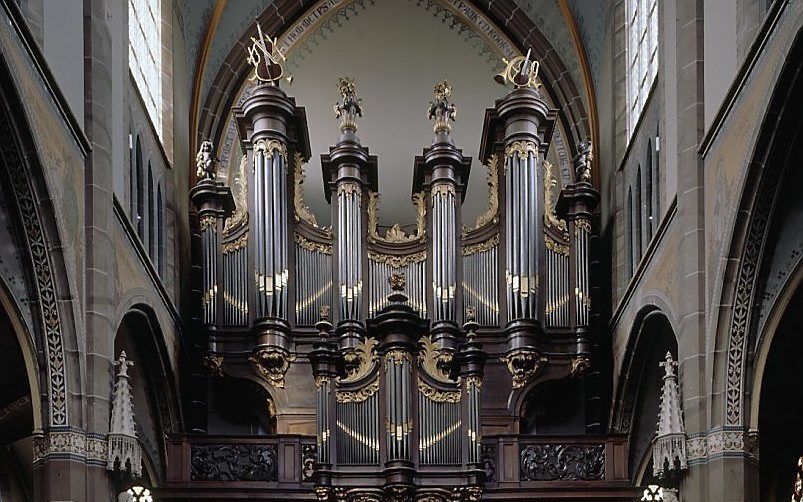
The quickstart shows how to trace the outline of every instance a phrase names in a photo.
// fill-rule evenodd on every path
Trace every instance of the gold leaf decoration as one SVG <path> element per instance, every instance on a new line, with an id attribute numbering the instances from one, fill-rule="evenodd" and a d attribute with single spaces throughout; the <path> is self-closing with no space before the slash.
<path id="1" fill-rule="evenodd" d="M 545 209 L 544 216 L 544 223 L 547 227 L 557 229 L 563 232 L 568 238 L 566 221 L 558 218 L 555 208 L 558 196 L 557 190 L 558 182 L 554 172 L 554 167 L 551 162 L 544 160 L 544 176 L 545 180 L 544 193 L 544 205 Z"/>
<path id="2" fill-rule="evenodd" d="M 230 234 L 236 229 L 246 225 L 248 221 L 248 208 L 247 199 L 248 195 L 247 166 L 247 155 L 242 155 L 241 161 L 238 167 L 234 182 L 235 184 L 235 191 L 234 195 L 235 203 L 235 209 L 231 216 L 226 221 L 224 227 L 224 234 Z"/>
<path id="3" fill-rule="evenodd" d="M 387 232 L 385 236 L 378 235 L 378 207 L 380 195 L 377 192 L 369 191 L 369 196 L 367 212 L 368 226 L 368 241 L 396 244 L 419 241 L 425 237 L 426 227 L 426 206 L 424 202 L 424 192 L 415 193 L 412 197 L 412 201 L 416 208 L 416 231 L 411 235 L 407 235 L 398 223 L 393 225 Z"/>

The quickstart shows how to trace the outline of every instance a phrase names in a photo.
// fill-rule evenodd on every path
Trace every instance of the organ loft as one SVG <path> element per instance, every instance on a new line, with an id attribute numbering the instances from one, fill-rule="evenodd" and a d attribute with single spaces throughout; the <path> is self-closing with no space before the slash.
<path id="1" fill-rule="evenodd" d="M 803 502 L 803 386 L 801 382 L 803 303 L 803 0 L 0 0 L 0 502 L 479 502 L 483 501 L 698 502 Z"/>
<path id="2" fill-rule="evenodd" d="M 624 500 L 636 493 L 625 484 L 626 439 L 620 436 L 594 433 L 595 389 L 587 380 L 599 356 L 593 311 L 594 213 L 600 196 L 591 183 L 593 147 L 589 140 L 579 144 L 570 165 L 572 181 L 559 189 L 556 168 L 547 158 L 559 112 L 543 99 L 538 62 L 529 53 L 504 61 L 504 69 L 494 77 L 507 92 L 485 111 L 479 154 L 487 172 L 471 173 L 471 160 L 452 137 L 459 111 L 450 81 L 437 83 L 425 114 L 432 124 L 431 142 L 410 160 L 411 199 L 416 207 L 416 225 L 409 233 L 398 225 L 378 229 L 377 200 L 382 160 L 359 137 L 364 110 L 355 79 L 339 77 L 329 151 L 311 152 L 305 107 L 291 96 L 279 46 L 260 31 L 249 51 L 254 88 L 232 111 L 240 140 L 244 178 L 231 187 L 217 174 L 214 147 L 206 141 L 198 154 L 198 179 L 190 194 L 198 213 L 202 284 L 201 325 L 206 338 L 202 361 L 217 379 L 234 377 L 259 382 L 269 403 L 306 395 L 314 416 L 272 416 L 270 428 L 278 432 L 268 443 L 190 435 L 171 443 L 171 451 L 189 451 L 188 466 L 173 479 L 197 487 L 232 476 L 256 476 L 291 491 L 310 489 L 322 501 L 437 500 L 476 501 L 486 493 L 504 496 L 525 488 L 559 497 L 564 482 L 603 499 Z M 566 415 L 543 419 L 576 423 L 568 436 L 527 436 L 522 429 L 539 429 L 539 409 L 515 414 L 513 404 L 546 382 L 559 389 Z M 304 163 L 319 154 L 326 200 L 330 206 L 332 226 L 320 226 L 303 200 Z M 488 208 L 473 221 L 465 221 L 461 212 L 470 175 L 486 177 Z M 314 437 L 280 433 L 295 429 L 314 430 Z M 291 466 L 278 461 L 288 454 L 301 459 Z M 213 492 L 226 493 L 229 488 L 221 482 Z"/>

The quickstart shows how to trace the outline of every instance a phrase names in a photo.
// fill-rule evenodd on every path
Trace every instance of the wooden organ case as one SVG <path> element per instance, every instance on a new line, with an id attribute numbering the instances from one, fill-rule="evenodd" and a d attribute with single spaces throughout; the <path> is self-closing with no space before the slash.
<path id="1" fill-rule="evenodd" d="M 200 179 L 190 194 L 198 211 L 201 252 L 203 349 L 201 356 L 211 378 L 259 381 L 278 416 L 277 430 L 255 435 L 211 434 L 200 425 L 195 433 L 170 438 L 168 481 L 158 495 L 173 500 L 299 499 L 329 501 L 447 501 L 579 497 L 589 500 L 633 500 L 636 491 L 628 485 L 626 437 L 598 434 L 543 434 L 520 430 L 526 396 L 544 382 L 581 381 L 594 360 L 590 277 L 592 222 L 598 196 L 590 181 L 591 146 L 576 146 L 575 181 L 558 192 L 552 185 L 553 167 L 545 160 L 557 115 L 541 97 L 533 78 L 519 79 L 533 62 L 525 59 L 510 71 L 514 89 L 486 112 L 480 156 L 487 163 L 488 209 L 469 227 L 460 215 L 472 164 L 450 137 L 456 110 L 447 81 L 437 85 L 428 111 L 434 125 L 432 143 L 414 160 L 412 197 L 417 215 L 414 231 L 394 226 L 382 232 L 377 221 L 378 160 L 357 136 L 361 107 L 353 79 L 339 79 L 340 100 L 334 108 L 340 123 L 338 141 L 321 157 L 326 197 L 331 206 L 333 227 L 321 227 L 303 201 L 303 165 L 311 157 L 304 111 L 272 79 L 260 86 L 234 111 L 244 152 L 240 196 L 236 204 L 227 185 L 214 177 L 214 153 L 198 155 Z M 280 403 L 307 402 L 308 418 L 283 416 Z"/>

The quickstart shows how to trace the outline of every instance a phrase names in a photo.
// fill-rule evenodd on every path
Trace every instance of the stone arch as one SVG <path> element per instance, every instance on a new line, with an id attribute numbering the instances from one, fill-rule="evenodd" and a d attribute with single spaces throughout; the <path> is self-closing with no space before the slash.
<path id="1" fill-rule="evenodd" d="M 152 478 L 165 479 L 167 448 L 164 438 L 169 434 L 180 430 L 180 411 L 177 406 L 179 399 L 175 384 L 175 373 L 171 364 L 161 327 L 156 315 L 151 307 L 143 303 L 134 303 L 127 308 L 121 317 L 115 331 L 112 359 L 118 357 L 120 350 L 125 350 L 134 363 L 138 374 L 135 378 L 142 377 L 148 395 L 140 397 L 148 404 L 149 417 L 142 417 L 143 410 L 135 410 L 138 421 L 146 422 L 152 427 L 150 445 L 146 440 L 146 468 Z"/>
<path id="2" fill-rule="evenodd" d="M 509 38 L 515 46 L 514 51 L 525 52 L 531 47 L 540 64 L 540 71 L 544 89 L 558 109 L 559 117 L 566 132 L 570 159 L 577 154 L 577 144 L 592 137 L 592 125 L 584 104 L 584 98 L 576 82 L 570 77 L 565 63 L 543 33 L 523 11 L 513 2 L 494 3 L 492 8 L 483 0 L 473 0 L 466 3 L 465 7 L 474 12 L 463 16 L 453 13 L 444 7 L 444 14 L 453 16 L 457 23 L 463 17 L 485 17 L 498 32 Z M 249 66 L 246 60 L 245 48 L 250 44 L 251 37 L 257 37 L 257 22 L 261 25 L 263 32 L 275 35 L 284 34 L 308 13 L 317 19 L 324 12 L 341 8 L 329 5 L 320 12 L 316 9 L 317 2 L 304 7 L 301 2 L 273 3 L 267 5 L 236 42 L 214 75 L 202 105 L 192 104 L 193 109 L 198 108 L 202 110 L 197 124 L 190 124 L 193 129 L 192 143 L 197 146 L 204 139 L 211 139 L 216 144 L 221 145 L 221 137 L 225 132 L 226 113 L 233 105 L 233 101 L 248 76 Z M 195 172 L 190 169 L 190 186 L 195 184 Z M 593 182 L 598 183 L 596 173 Z"/>
<path id="3" fill-rule="evenodd" d="M 731 240 L 724 277 L 733 277 L 732 286 L 724 286 L 721 295 L 714 354 L 723 353 L 723 357 L 715 357 L 712 396 L 712 423 L 721 423 L 726 427 L 743 428 L 746 424 L 746 413 L 749 408 L 749 400 L 745 392 L 749 371 L 749 361 L 753 352 L 751 344 L 756 338 L 755 310 L 762 274 L 770 229 L 784 175 L 788 171 L 789 155 L 792 145 L 801 142 L 801 129 L 803 125 L 798 112 L 803 104 L 803 77 L 800 70 L 800 62 L 803 58 L 803 29 L 796 35 L 773 91 L 757 137 L 753 156 L 748 166 L 737 214 L 749 216 L 736 219 Z"/>
<path id="4" fill-rule="evenodd" d="M 66 269 L 58 224 L 46 179 L 31 129 L 13 79 L 5 60 L 0 56 L 0 112 L 0 176 L 14 207 L 15 216 L 22 239 L 25 265 L 30 274 L 26 278 L 36 297 L 32 306 L 34 331 L 33 338 L 38 355 L 39 368 L 46 373 L 41 386 L 47 399 L 43 406 L 43 428 L 81 427 L 81 395 L 79 349 L 70 297 L 72 291 Z"/>

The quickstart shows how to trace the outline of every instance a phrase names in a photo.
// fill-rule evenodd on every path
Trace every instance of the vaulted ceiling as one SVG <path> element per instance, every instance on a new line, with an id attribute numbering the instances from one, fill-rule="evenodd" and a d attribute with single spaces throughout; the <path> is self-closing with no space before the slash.
<path id="1" fill-rule="evenodd" d="M 431 140 L 431 130 L 422 112 L 431 96 L 431 85 L 447 77 L 455 86 L 454 98 L 461 113 L 455 128 L 455 141 L 474 162 L 464 212 L 465 221 L 470 221 L 485 205 L 483 168 L 477 155 L 484 111 L 506 92 L 489 78 L 500 69 L 499 55 L 440 6 L 441 0 L 353 0 L 350 6 L 305 36 L 288 56 L 288 71 L 296 76 L 294 84 L 286 90 L 307 110 L 313 156 L 307 168 L 306 199 L 323 224 L 328 221 L 328 209 L 323 199 L 319 157 L 336 138 L 336 123 L 331 114 L 331 105 L 338 97 L 334 86 L 337 76 L 347 75 L 357 77 L 366 112 L 359 135 L 380 159 L 381 214 L 385 223 L 410 222 L 414 213 L 409 201 L 412 159 Z M 609 0 L 517 0 L 514 15 L 521 10 L 543 34 L 564 64 L 588 111 L 592 107 L 594 83 L 599 79 L 602 35 Z M 194 80 L 189 90 L 203 104 L 220 70 L 227 65 L 227 58 L 251 25 L 270 3 L 263 0 L 184 0 L 183 13 L 189 73 Z M 234 167 L 239 157 L 232 153 L 230 165 Z M 568 169 L 564 155 L 564 173 Z"/>

